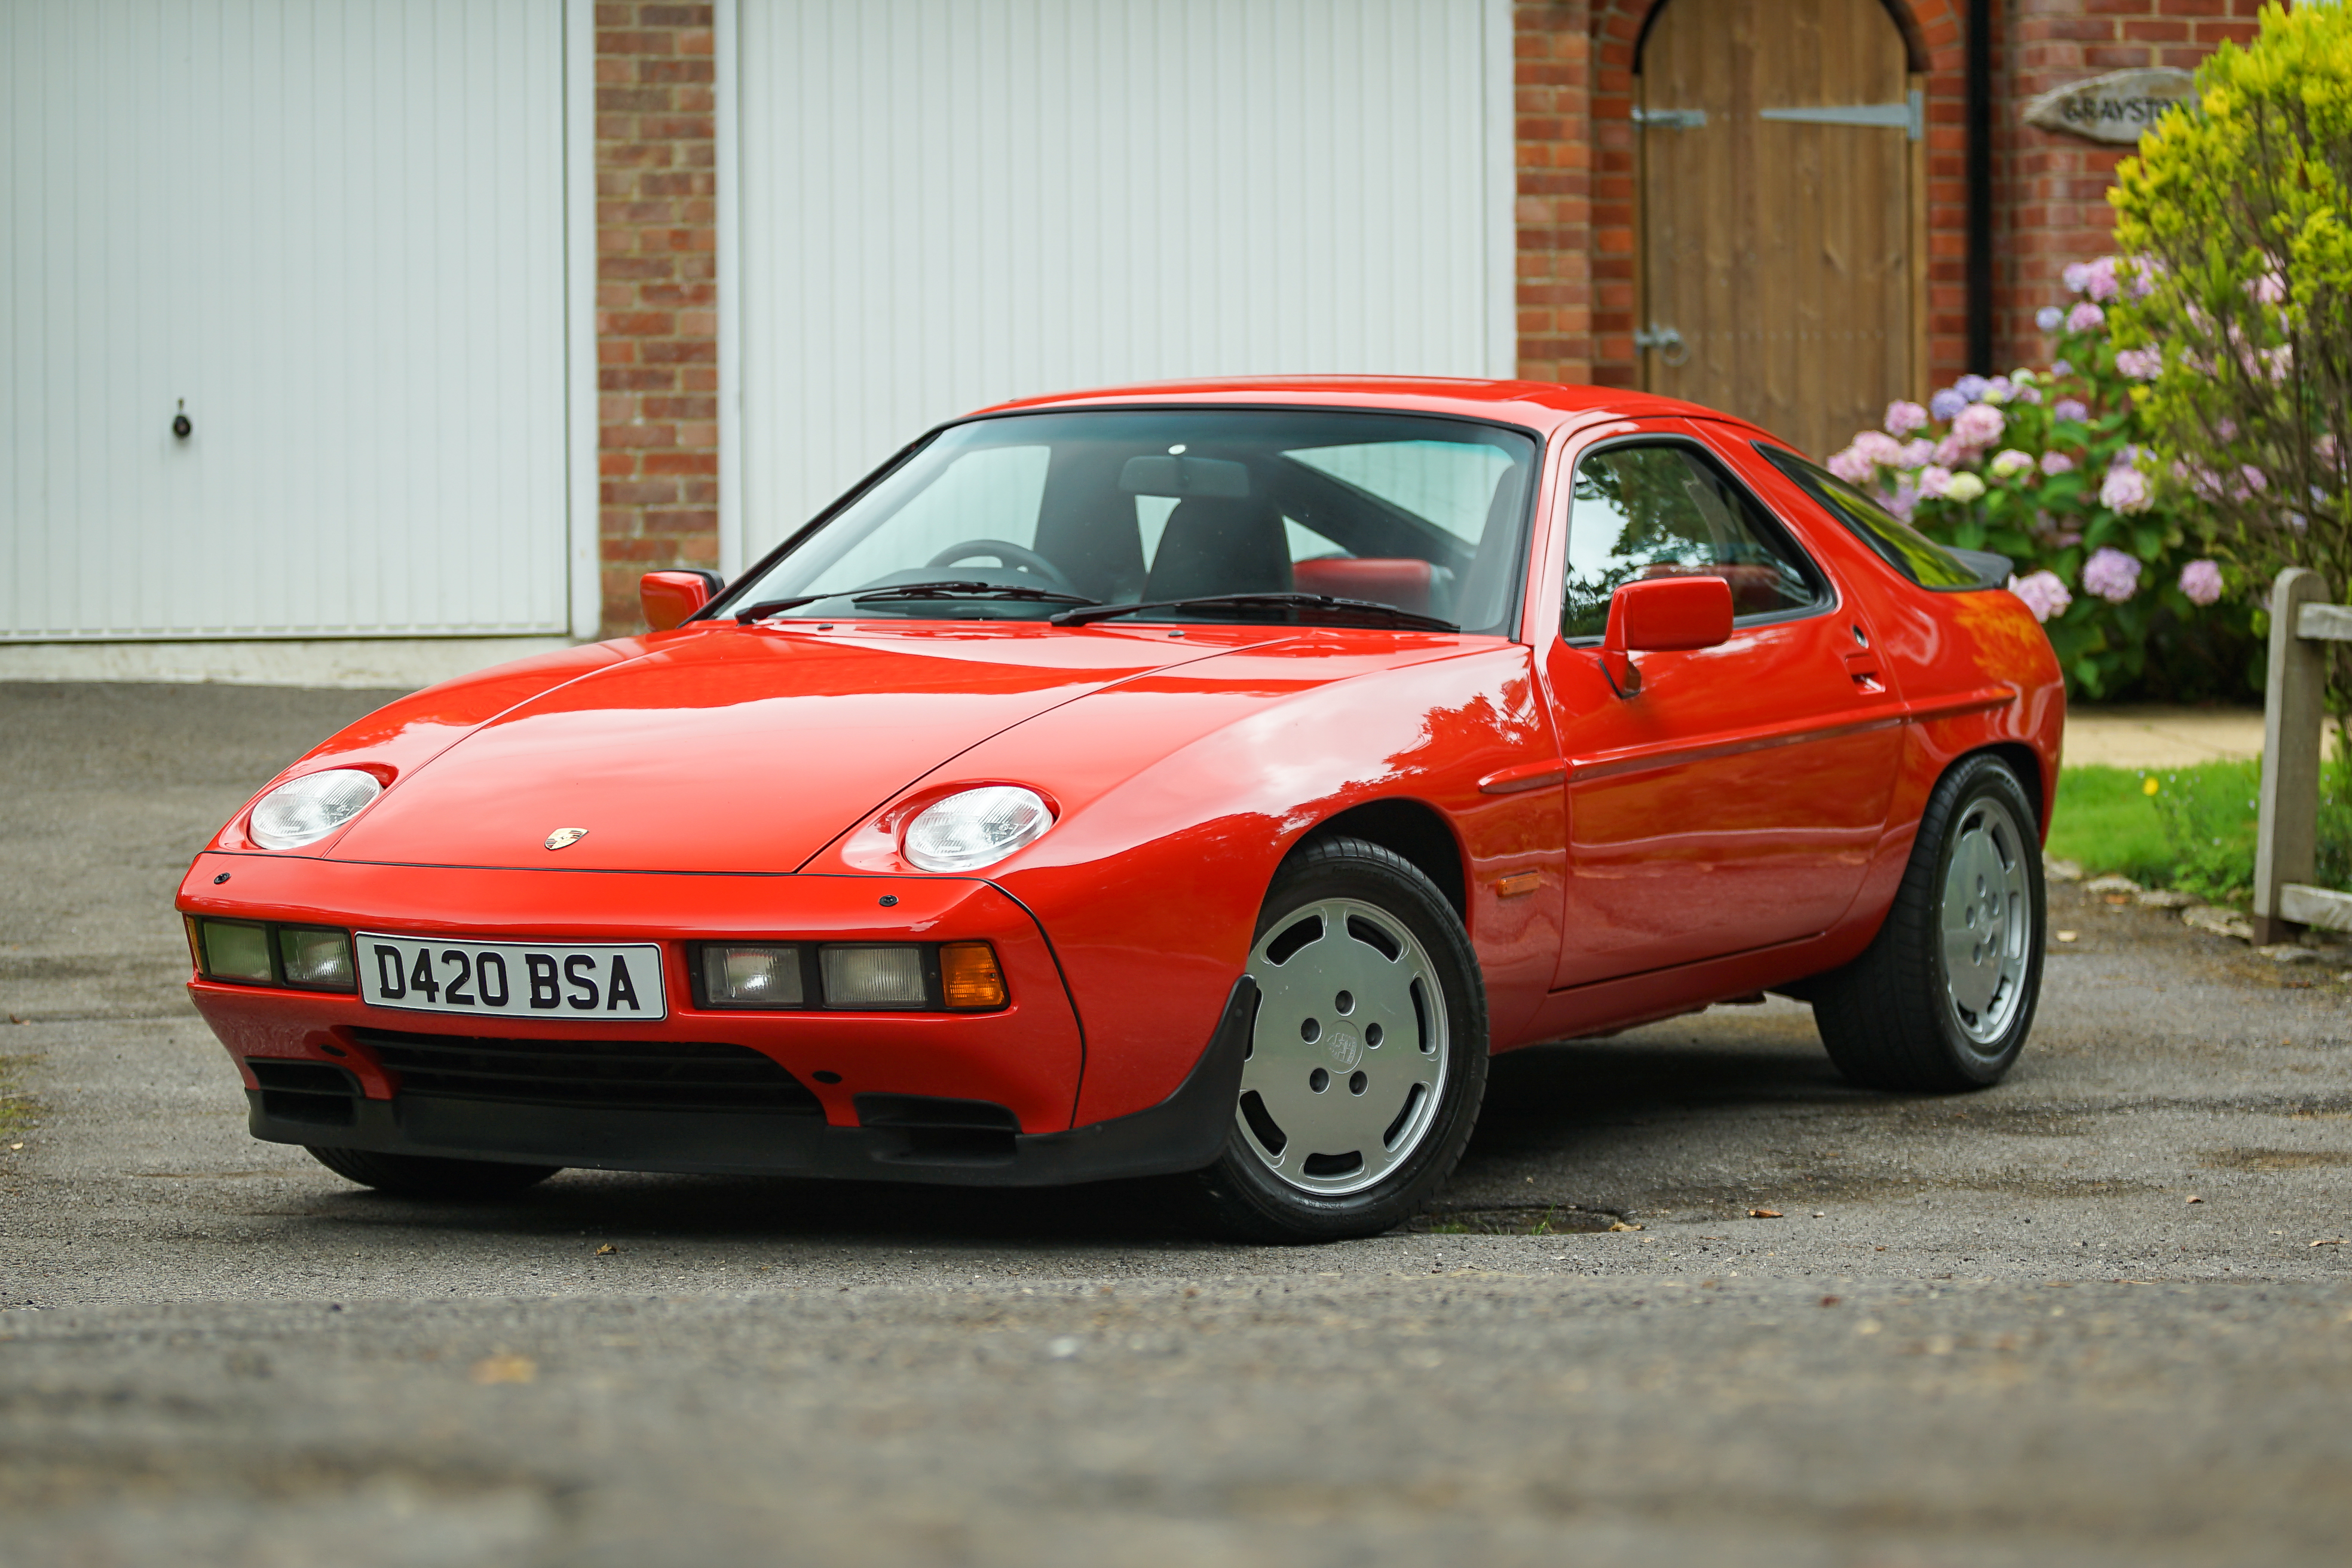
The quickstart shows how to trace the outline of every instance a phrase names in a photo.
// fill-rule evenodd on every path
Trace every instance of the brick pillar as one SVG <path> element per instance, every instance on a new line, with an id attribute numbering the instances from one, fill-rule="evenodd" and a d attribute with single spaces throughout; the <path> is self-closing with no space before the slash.
<path id="1" fill-rule="evenodd" d="M 642 572 L 670 565 L 714 567 L 718 560 L 718 406 L 716 161 L 712 11 L 710 5 L 603 4 L 596 5 L 597 326 L 600 399 L 600 513 L 604 636 L 642 629 L 635 583 Z"/>
<path id="2" fill-rule="evenodd" d="M 2061 297 L 2063 267 L 2105 254 L 2110 247 L 2114 218 L 2106 199 L 2116 165 L 2133 151 L 2023 124 L 2023 104 L 2042 92 L 2117 69 L 2160 65 L 2192 69 L 2223 40 L 2246 42 L 2257 29 L 2258 0 L 2008 0 L 1995 73 L 1996 145 L 2005 153 L 1996 175 L 1996 224 L 2002 266 L 1996 275 L 1995 357 L 2000 367 L 2040 362 L 2049 350 L 2032 319 L 2036 309 Z"/>
<path id="3" fill-rule="evenodd" d="M 1533 380 L 1580 383 L 1591 379 L 1592 362 L 1592 188 L 1590 17 L 1587 0 L 1521 0 L 1514 7 L 1517 375 Z"/>

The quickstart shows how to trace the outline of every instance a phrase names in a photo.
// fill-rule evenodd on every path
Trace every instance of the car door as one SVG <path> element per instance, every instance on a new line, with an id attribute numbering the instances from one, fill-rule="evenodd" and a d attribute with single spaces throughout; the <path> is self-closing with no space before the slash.
<path id="1" fill-rule="evenodd" d="M 1545 679 L 1568 763 L 1570 861 L 1562 952 L 1554 984 L 1565 987 L 1801 940 L 1825 931 L 1851 904 L 1885 823 L 1901 741 L 1896 697 L 1866 616 L 1737 473 L 1685 421 L 1649 421 L 1634 432 L 1593 441 L 1576 455 L 1565 508 L 1559 622 L 1546 639 Z M 1717 574 L 1731 584 L 1735 613 L 1731 637 L 1716 648 L 1638 655 L 1640 689 L 1622 698 L 1604 676 L 1597 655 L 1612 593 L 1624 582 L 1667 574 Z"/>

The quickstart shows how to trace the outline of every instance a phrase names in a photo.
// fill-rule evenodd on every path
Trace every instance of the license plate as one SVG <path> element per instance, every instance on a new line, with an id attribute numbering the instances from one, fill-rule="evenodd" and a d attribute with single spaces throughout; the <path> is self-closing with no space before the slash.
<path id="1" fill-rule="evenodd" d="M 589 945 L 425 941 L 360 931 L 353 936 L 362 1001 L 382 1007 L 478 1016 L 603 1022 L 640 1022 L 666 1017 L 660 949 L 656 944 Z"/>

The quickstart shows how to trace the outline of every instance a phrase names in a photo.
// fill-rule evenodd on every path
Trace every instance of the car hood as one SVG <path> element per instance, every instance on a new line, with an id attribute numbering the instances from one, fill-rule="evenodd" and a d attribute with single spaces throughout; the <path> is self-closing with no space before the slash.
<path id="1" fill-rule="evenodd" d="M 1180 640 L 1160 633 L 969 627 L 832 634 L 764 627 L 695 627 L 646 639 L 645 655 L 588 674 L 508 710 L 395 784 L 328 847 L 329 858 L 368 862 L 605 870 L 789 872 L 910 784 L 1006 728 L 1120 680 L 1270 640 L 1266 628 L 1208 628 Z M 573 844 L 551 852 L 544 842 L 558 828 L 587 829 Z"/>

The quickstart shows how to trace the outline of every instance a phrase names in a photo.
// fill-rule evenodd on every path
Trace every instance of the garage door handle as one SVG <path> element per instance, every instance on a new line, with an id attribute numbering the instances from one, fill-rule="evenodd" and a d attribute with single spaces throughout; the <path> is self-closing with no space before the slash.
<path id="1" fill-rule="evenodd" d="M 191 436 L 193 431 L 193 424 L 184 411 L 184 398 L 179 401 L 179 410 L 175 415 L 171 425 L 172 432 L 176 438 L 185 439 Z"/>

